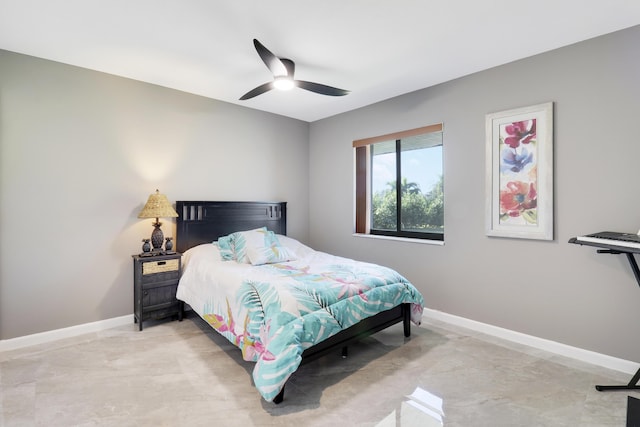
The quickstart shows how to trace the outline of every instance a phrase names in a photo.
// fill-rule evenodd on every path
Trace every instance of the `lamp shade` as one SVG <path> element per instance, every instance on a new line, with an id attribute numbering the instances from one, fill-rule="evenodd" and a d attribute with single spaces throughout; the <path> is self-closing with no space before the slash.
<path id="1" fill-rule="evenodd" d="M 178 215 L 165 195 L 161 194 L 156 189 L 156 193 L 150 195 L 145 205 L 138 215 L 138 218 L 157 218 L 178 217 Z"/>

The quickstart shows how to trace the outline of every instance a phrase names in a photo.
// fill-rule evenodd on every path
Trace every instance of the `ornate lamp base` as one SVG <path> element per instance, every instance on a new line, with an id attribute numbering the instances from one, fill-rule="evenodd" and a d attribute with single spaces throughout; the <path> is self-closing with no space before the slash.
<path id="1" fill-rule="evenodd" d="M 162 224 L 157 220 L 153 224 L 155 228 L 154 229 L 151 236 L 151 240 L 153 251 L 162 251 L 162 247 L 164 240 L 164 236 L 162 231 L 160 227 Z"/>

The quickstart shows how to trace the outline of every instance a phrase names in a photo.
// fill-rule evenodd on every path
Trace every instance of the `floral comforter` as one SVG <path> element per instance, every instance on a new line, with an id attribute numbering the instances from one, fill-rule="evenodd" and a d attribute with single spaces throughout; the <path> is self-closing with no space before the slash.
<path id="1" fill-rule="evenodd" d="M 184 268 L 176 296 L 185 302 L 223 336 L 240 348 L 244 360 L 257 362 L 252 375 L 255 385 L 265 400 L 271 401 L 277 396 L 291 374 L 298 368 L 304 350 L 369 317 L 403 303 L 412 303 L 412 322 L 420 324 L 424 301 L 418 290 L 397 272 L 388 268 L 334 256 L 315 251 L 297 242 L 295 248 L 297 260 L 256 266 L 232 261 L 221 261 L 218 247 L 213 244 L 201 245 L 186 252 L 183 261 Z M 281 236 L 281 240 L 289 243 L 297 241 Z"/>

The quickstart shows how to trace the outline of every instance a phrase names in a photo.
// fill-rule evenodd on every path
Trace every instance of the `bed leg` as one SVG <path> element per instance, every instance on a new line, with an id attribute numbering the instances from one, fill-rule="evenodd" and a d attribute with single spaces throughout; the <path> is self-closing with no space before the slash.
<path id="1" fill-rule="evenodd" d="M 273 399 L 273 403 L 275 404 L 279 404 L 283 401 L 284 397 L 284 394 L 285 388 L 284 385 L 281 390 L 275 398 Z"/>
<path id="2" fill-rule="evenodd" d="M 345 346 L 343 347 L 342 348 L 341 355 L 343 359 L 348 357 L 348 348 L 349 347 Z"/>
<path id="3" fill-rule="evenodd" d="M 410 337 L 411 333 L 411 305 L 408 303 L 404 303 L 403 306 L 403 316 L 404 336 L 406 337 Z"/>

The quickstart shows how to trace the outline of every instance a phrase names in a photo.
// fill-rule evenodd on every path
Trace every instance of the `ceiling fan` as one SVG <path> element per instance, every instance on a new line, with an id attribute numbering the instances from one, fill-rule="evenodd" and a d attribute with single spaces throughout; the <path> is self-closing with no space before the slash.
<path id="1" fill-rule="evenodd" d="M 342 96 L 347 95 L 350 91 L 312 82 L 299 80 L 294 80 L 295 63 L 289 59 L 277 57 L 256 39 L 253 42 L 257 53 L 272 73 L 274 77 L 273 81 L 263 84 L 251 90 L 242 96 L 239 100 L 247 100 L 273 89 L 287 90 L 296 87 L 320 94 L 331 96 Z"/>

